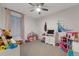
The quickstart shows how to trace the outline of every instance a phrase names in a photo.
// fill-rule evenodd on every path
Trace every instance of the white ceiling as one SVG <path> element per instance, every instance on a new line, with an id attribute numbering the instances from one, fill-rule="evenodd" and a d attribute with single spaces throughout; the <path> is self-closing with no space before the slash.
<path id="1" fill-rule="evenodd" d="M 30 12 L 30 10 L 34 8 L 34 7 L 30 5 L 27 3 L 4 3 L 0 5 L 4 6 L 2 7 L 6 7 L 13 10 L 20 12 L 29 16 L 32 17 L 36 18 L 48 15 L 52 13 L 54 13 L 62 10 L 65 9 L 69 8 L 73 6 L 78 5 L 77 3 L 45 3 L 44 7 L 48 8 L 48 9 L 47 13 L 46 11 L 41 11 L 43 12 L 39 15 L 38 13 L 34 12 Z"/>

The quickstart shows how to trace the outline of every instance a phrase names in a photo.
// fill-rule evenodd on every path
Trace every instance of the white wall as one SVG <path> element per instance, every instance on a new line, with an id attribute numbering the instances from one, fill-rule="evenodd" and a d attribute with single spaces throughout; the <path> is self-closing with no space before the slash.
<path id="1" fill-rule="evenodd" d="M 38 18 L 39 24 L 39 33 L 43 33 L 45 31 L 43 30 L 45 22 L 47 22 L 48 29 L 55 29 L 56 31 L 57 25 L 57 21 L 60 20 L 61 24 L 65 26 L 66 28 L 73 29 L 75 31 L 79 31 L 79 24 L 78 26 L 79 20 L 79 5 L 77 6 L 76 6 L 69 8 L 65 10 L 60 11 L 56 13 L 43 17 L 39 19 Z"/>
<path id="2" fill-rule="evenodd" d="M 37 28 L 37 23 L 35 19 L 33 18 L 31 18 L 26 15 L 24 17 L 24 28 L 25 40 L 27 37 L 28 33 L 33 32 L 37 33 L 37 29 L 36 26 Z"/>

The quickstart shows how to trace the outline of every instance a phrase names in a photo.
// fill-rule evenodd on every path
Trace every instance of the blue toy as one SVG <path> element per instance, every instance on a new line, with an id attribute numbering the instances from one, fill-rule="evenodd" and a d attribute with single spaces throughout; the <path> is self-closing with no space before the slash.
<path id="1" fill-rule="evenodd" d="M 69 49 L 67 53 L 67 56 L 74 56 L 74 53 L 72 49 Z"/>
<path id="2" fill-rule="evenodd" d="M 10 49 L 16 48 L 18 45 L 14 43 L 11 44 L 7 47 Z"/>

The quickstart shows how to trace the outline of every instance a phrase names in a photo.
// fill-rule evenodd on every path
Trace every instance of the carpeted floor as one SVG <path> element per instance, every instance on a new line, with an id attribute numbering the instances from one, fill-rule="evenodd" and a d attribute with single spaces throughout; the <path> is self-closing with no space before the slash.
<path id="1" fill-rule="evenodd" d="M 28 43 L 23 43 L 21 46 L 20 51 L 20 55 L 23 56 L 65 56 L 65 53 L 62 51 L 60 51 L 62 50 L 58 48 L 58 47 L 47 44 L 40 42 L 42 41 L 36 40 L 35 41 Z"/>

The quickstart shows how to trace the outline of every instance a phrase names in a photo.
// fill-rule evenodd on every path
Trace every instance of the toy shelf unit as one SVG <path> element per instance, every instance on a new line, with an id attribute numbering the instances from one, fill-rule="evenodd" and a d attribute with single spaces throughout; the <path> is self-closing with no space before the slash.
<path id="1" fill-rule="evenodd" d="M 47 30 L 47 32 L 46 33 L 42 35 L 42 40 L 41 41 L 47 44 L 51 44 L 51 45 L 55 46 L 55 35 L 54 30 Z"/>
<path id="2" fill-rule="evenodd" d="M 73 47 L 73 42 L 79 42 L 79 32 L 60 32 L 59 35 L 59 46 L 63 51 L 67 53 L 68 50 L 73 48 L 74 46 Z"/>
<path id="3" fill-rule="evenodd" d="M 72 40 L 71 40 L 66 37 L 61 37 L 61 42 L 60 40 L 59 46 L 63 51 L 67 53 L 67 52 L 71 47 L 72 49 Z"/>
<path id="4" fill-rule="evenodd" d="M 54 46 L 55 46 L 55 38 L 52 34 L 52 36 L 46 36 L 45 43 L 50 44 Z"/>
<path id="5" fill-rule="evenodd" d="M 70 39 L 76 42 L 79 42 L 79 32 L 67 32 L 67 34 L 72 38 Z"/>

